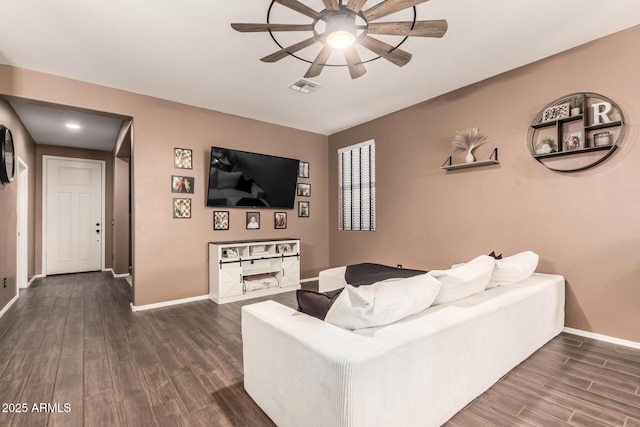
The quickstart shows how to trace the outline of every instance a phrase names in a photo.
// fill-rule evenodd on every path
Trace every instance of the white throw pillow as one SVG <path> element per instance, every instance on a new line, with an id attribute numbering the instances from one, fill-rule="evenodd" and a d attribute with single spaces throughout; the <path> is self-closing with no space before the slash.
<path id="1" fill-rule="evenodd" d="M 378 282 L 371 285 L 365 285 L 357 287 L 347 285 L 343 291 L 337 298 L 329 310 L 324 321 L 348 330 L 353 330 L 386 325 L 428 308 L 434 300 L 440 289 L 441 285 L 438 280 L 426 274 L 389 282 Z"/>
<path id="2" fill-rule="evenodd" d="M 531 251 L 525 251 L 500 260 L 496 260 L 494 270 L 486 289 L 489 289 L 498 286 L 511 285 L 526 279 L 532 275 L 536 268 L 540 257 L 535 253 Z"/>
<path id="3" fill-rule="evenodd" d="M 482 255 L 464 264 L 448 270 L 432 270 L 428 274 L 437 279 L 442 283 L 442 287 L 438 295 L 433 303 L 435 305 L 457 300 L 484 291 L 494 270 L 495 260 L 491 257 L 486 255 Z"/>

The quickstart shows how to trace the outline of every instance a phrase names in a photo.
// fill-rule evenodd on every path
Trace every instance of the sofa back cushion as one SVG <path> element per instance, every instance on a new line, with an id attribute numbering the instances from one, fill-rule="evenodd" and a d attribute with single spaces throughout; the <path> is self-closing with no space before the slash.
<path id="1" fill-rule="evenodd" d="M 298 306 L 298 311 L 317 318 L 321 320 L 324 320 L 327 313 L 337 297 L 343 290 L 343 287 L 339 289 L 330 291 L 323 293 L 300 289 L 296 290 L 296 295 Z"/>
<path id="2" fill-rule="evenodd" d="M 496 261 L 493 257 L 482 255 L 466 263 L 447 270 L 434 270 L 428 273 L 428 274 L 437 279 L 442 283 L 442 288 L 433 303 L 435 305 L 457 300 L 484 291 L 492 275 Z"/>
<path id="3" fill-rule="evenodd" d="M 426 274 L 422 274 L 414 277 L 397 280 L 390 282 L 378 282 L 368 286 L 355 287 L 347 284 L 344 290 L 335 300 L 325 317 L 325 321 L 348 330 L 353 330 L 386 325 L 426 309 L 432 304 L 441 287 L 440 281 Z"/>
<path id="4" fill-rule="evenodd" d="M 539 257 L 537 254 L 531 251 L 526 251 L 496 261 L 493 273 L 486 289 L 489 289 L 498 286 L 510 285 L 519 282 L 528 278 L 533 274 L 538 265 Z"/>

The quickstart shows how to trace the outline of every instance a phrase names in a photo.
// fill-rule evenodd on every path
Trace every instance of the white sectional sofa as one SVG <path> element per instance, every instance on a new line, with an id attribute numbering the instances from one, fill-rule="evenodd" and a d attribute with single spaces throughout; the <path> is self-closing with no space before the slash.
<path id="1" fill-rule="evenodd" d="M 498 287 L 455 301 L 435 306 L 386 326 L 349 331 L 296 311 L 273 301 L 267 301 L 242 307 L 242 326 L 245 390 L 277 425 L 282 427 L 343 426 L 347 427 L 438 426 L 442 424 L 561 331 L 564 324 L 564 280 L 563 276 L 534 273 L 530 278 L 516 284 Z"/>

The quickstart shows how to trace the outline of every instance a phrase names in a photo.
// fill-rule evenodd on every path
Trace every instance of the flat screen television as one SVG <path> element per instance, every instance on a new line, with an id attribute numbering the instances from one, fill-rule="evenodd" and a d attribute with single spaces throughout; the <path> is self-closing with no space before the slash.
<path id="1" fill-rule="evenodd" d="M 207 207 L 242 207 L 288 209 L 293 209 L 296 192 L 296 187 L 299 164 L 299 160 L 218 147 L 211 147 L 211 155 L 207 199 Z"/>

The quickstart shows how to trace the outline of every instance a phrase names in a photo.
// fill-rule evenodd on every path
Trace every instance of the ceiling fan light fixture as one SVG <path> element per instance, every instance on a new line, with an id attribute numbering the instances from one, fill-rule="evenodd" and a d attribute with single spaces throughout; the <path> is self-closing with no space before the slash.
<path id="1" fill-rule="evenodd" d="M 326 21 L 326 43 L 331 47 L 335 49 L 343 49 L 351 46 L 355 43 L 356 35 L 355 16 L 352 14 L 336 14 Z"/>

